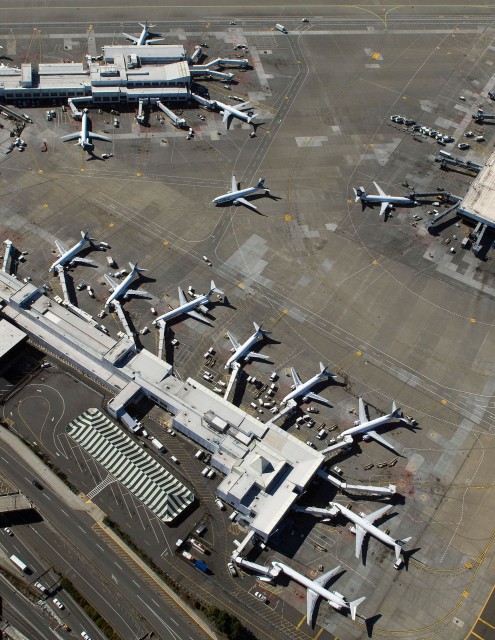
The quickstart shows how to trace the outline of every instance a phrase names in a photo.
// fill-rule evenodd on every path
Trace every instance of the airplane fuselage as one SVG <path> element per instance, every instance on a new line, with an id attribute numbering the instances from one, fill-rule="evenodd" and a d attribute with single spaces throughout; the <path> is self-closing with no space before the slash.
<path id="1" fill-rule="evenodd" d="M 334 608 L 338 610 L 345 609 L 350 609 L 348 601 L 339 595 L 329 590 L 284 564 L 274 560 L 271 565 L 278 568 L 286 575 L 292 578 L 292 579 L 308 589 L 316 593 L 323 598 Z"/>
<path id="2" fill-rule="evenodd" d="M 146 44 L 147 36 L 148 36 L 147 29 L 148 28 L 144 27 L 138 39 L 137 38 L 136 46 L 142 46 Z"/>
<path id="3" fill-rule="evenodd" d="M 404 207 L 415 207 L 421 205 L 418 202 L 407 197 L 398 197 L 375 195 L 370 195 L 366 194 L 361 196 L 361 201 L 371 205 L 376 204 L 380 204 L 386 202 L 392 205 L 398 205 Z"/>
<path id="4" fill-rule="evenodd" d="M 214 101 L 217 108 L 223 111 L 226 111 L 234 117 L 235 117 L 250 124 L 252 117 L 230 105 L 227 105 L 219 101 Z"/>
<path id="5" fill-rule="evenodd" d="M 379 427 L 395 420 L 400 419 L 393 413 L 371 420 L 350 428 L 344 431 L 336 437 L 337 439 L 341 439 L 348 435 L 352 436 L 374 430 Z"/>
<path id="6" fill-rule="evenodd" d="M 261 331 L 257 331 L 252 335 L 241 345 L 237 348 L 232 356 L 228 360 L 224 368 L 226 369 L 230 367 L 233 363 L 241 359 L 246 353 L 250 351 L 251 347 L 257 342 L 258 338 L 261 334 Z"/>
<path id="7" fill-rule="evenodd" d="M 138 270 L 133 269 L 125 278 L 123 282 L 115 288 L 105 303 L 105 307 L 109 306 L 113 301 L 117 300 L 121 297 L 125 296 L 127 290 L 130 286 Z"/>
<path id="8" fill-rule="evenodd" d="M 212 201 L 212 203 L 217 204 L 233 201 L 239 198 L 251 195 L 260 190 L 266 190 L 264 187 L 255 186 L 232 192 L 219 196 Z"/>
<path id="9" fill-rule="evenodd" d="M 62 266 L 71 261 L 84 247 L 90 241 L 83 238 L 75 245 L 58 258 L 51 266 L 49 269 L 50 272 L 55 270 L 58 266 Z"/>
<path id="10" fill-rule="evenodd" d="M 158 317 L 154 322 L 155 325 L 159 321 L 166 321 L 178 316 L 186 313 L 191 310 L 195 309 L 200 306 L 208 303 L 210 299 L 211 293 L 208 293 L 184 304 Z"/>
<path id="11" fill-rule="evenodd" d="M 88 116 L 85 110 L 82 116 L 81 135 L 80 133 L 79 144 L 83 149 L 92 149 L 94 145 L 90 142 L 88 134 Z"/>
<path id="12" fill-rule="evenodd" d="M 312 387 L 323 379 L 327 374 L 319 373 L 314 376 L 304 383 L 298 386 L 288 394 L 282 399 L 281 404 L 286 404 L 291 400 L 301 396 L 305 396 L 306 392 L 310 391 Z"/>
<path id="13" fill-rule="evenodd" d="M 340 504 L 331 502 L 330 506 L 335 508 L 339 511 L 349 520 L 363 529 L 372 536 L 385 544 L 394 548 L 396 544 L 395 540 L 389 535 L 361 516 L 353 512 Z"/>

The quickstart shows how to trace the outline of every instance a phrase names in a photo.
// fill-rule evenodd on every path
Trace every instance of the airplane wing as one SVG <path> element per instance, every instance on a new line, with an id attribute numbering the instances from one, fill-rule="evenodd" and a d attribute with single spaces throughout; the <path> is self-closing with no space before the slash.
<path id="1" fill-rule="evenodd" d="M 55 241 L 55 244 L 60 254 L 62 255 L 67 252 L 66 251 L 66 250 L 62 244 L 57 241 Z"/>
<path id="2" fill-rule="evenodd" d="M 379 195 L 383 197 L 387 197 L 387 195 L 375 181 L 374 183 L 373 183 Z"/>
<path id="3" fill-rule="evenodd" d="M 317 601 L 319 597 L 319 594 L 307 587 L 307 613 L 306 615 L 308 623 L 310 625 L 313 618 L 314 609 Z"/>
<path id="4" fill-rule="evenodd" d="M 118 285 L 117 281 L 107 274 L 104 274 L 104 276 L 110 286 L 115 290 Z"/>
<path id="5" fill-rule="evenodd" d="M 127 298 L 127 296 L 146 297 L 153 297 L 149 293 L 143 290 L 138 290 L 128 289 L 125 295 Z"/>
<path id="6" fill-rule="evenodd" d="M 301 385 L 302 383 L 297 373 L 293 367 L 291 367 L 291 373 L 293 378 L 294 384 L 296 387 Z"/>
<path id="7" fill-rule="evenodd" d="M 147 38 L 146 43 L 147 44 L 152 44 L 156 42 L 163 41 L 164 39 L 164 37 L 156 37 L 154 38 Z"/>
<path id="8" fill-rule="evenodd" d="M 233 117 L 232 116 L 232 114 L 226 109 L 224 109 L 223 116 L 223 122 L 227 122 L 229 118 Z"/>
<path id="9" fill-rule="evenodd" d="M 87 265 L 96 266 L 96 264 L 93 260 L 82 258 L 76 257 L 72 259 L 71 264 L 71 265 L 76 264 L 83 264 Z"/>
<path id="10" fill-rule="evenodd" d="M 80 132 L 76 132 L 78 133 L 71 134 L 64 136 L 61 137 L 61 140 L 65 142 L 66 141 L 75 140 L 80 138 Z"/>
<path id="11" fill-rule="evenodd" d="M 236 198 L 236 201 L 235 199 L 234 204 L 241 204 L 249 208 L 258 212 L 259 211 L 258 208 L 244 198 Z"/>
<path id="12" fill-rule="evenodd" d="M 108 137 L 101 134 L 97 134 L 92 132 L 88 132 L 88 137 L 91 141 L 93 139 L 103 141 L 111 142 L 111 139 Z"/>
<path id="13" fill-rule="evenodd" d="M 188 302 L 182 289 L 179 286 L 178 291 L 179 299 L 180 307 Z"/>
<path id="14" fill-rule="evenodd" d="M 246 102 L 245 102 L 235 106 L 236 109 L 238 110 L 242 110 L 248 108 L 248 105 L 251 103 L 248 101 Z"/>
<path id="15" fill-rule="evenodd" d="M 387 505 L 367 515 L 363 515 L 361 514 L 368 522 L 373 523 L 391 509 L 393 505 Z M 360 525 L 356 525 L 357 528 Z"/>
<path id="16" fill-rule="evenodd" d="M 380 435 L 374 430 L 373 430 L 366 432 L 366 435 L 373 439 L 380 444 L 396 453 L 398 453 L 392 444 L 390 443 L 384 438 Z"/>
<path id="17" fill-rule="evenodd" d="M 362 545 L 366 531 L 360 525 L 356 524 L 354 526 L 356 537 L 356 547 L 355 554 L 356 558 L 359 558 L 361 553 Z"/>
<path id="18" fill-rule="evenodd" d="M 390 204 L 389 202 L 383 202 L 381 203 L 380 212 L 379 216 L 380 215 L 384 214 L 387 210 L 389 208 Z"/>
<path id="19" fill-rule="evenodd" d="M 139 39 L 131 35 L 125 33 L 121 34 L 124 36 L 135 44 L 137 44 L 138 40 Z"/>
<path id="20" fill-rule="evenodd" d="M 237 349 L 239 347 L 239 343 L 238 342 L 232 334 L 228 331 L 227 332 L 228 337 L 231 342 L 233 347 L 233 351 Z"/>
<path id="21" fill-rule="evenodd" d="M 234 174 L 232 177 L 231 188 L 231 192 L 237 191 L 238 188 L 236 178 Z"/>
<path id="22" fill-rule="evenodd" d="M 191 310 L 187 312 L 187 316 L 188 315 L 193 318 L 208 324 L 211 325 L 211 322 L 204 316 L 200 314 L 193 310 Z"/>
<path id="23" fill-rule="evenodd" d="M 245 357 L 245 359 L 254 358 L 265 360 L 269 360 L 269 356 L 265 355 L 255 352 L 249 352 Z"/>
<path id="24" fill-rule="evenodd" d="M 314 580 L 314 582 L 315 582 L 323 587 L 326 587 L 326 585 L 331 578 L 341 569 L 340 564 L 333 569 L 323 574 Z"/>
<path id="25" fill-rule="evenodd" d="M 359 397 L 359 418 L 360 424 L 363 424 L 368 421 L 365 409 L 364 403 L 361 397 Z"/>
<path id="26" fill-rule="evenodd" d="M 308 392 L 305 396 L 307 398 L 324 403 L 328 405 L 330 404 L 328 400 L 321 396 L 312 392 Z"/>

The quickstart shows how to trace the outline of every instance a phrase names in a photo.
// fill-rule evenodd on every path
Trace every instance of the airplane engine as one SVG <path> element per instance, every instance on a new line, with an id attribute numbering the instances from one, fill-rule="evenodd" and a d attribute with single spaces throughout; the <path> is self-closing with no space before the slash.
<path id="1" fill-rule="evenodd" d="M 240 201 L 238 200 L 237 199 L 233 201 L 233 204 L 237 206 L 238 206 L 242 203 L 238 202 Z"/>
<path id="2" fill-rule="evenodd" d="M 372 439 L 371 438 L 368 434 L 364 434 L 362 439 L 367 442 L 368 442 Z"/>
<path id="3" fill-rule="evenodd" d="M 329 600 L 327 601 L 329 605 L 338 611 L 340 611 L 342 608 L 342 606 L 336 603 Z"/>

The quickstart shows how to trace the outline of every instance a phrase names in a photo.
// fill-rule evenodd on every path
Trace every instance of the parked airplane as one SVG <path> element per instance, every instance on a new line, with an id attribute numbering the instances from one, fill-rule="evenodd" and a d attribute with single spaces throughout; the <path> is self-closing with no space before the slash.
<path id="1" fill-rule="evenodd" d="M 300 379 L 297 373 L 293 367 L 290 368 L 294 383 L 294 389 L 282 399 L 281 404 L 286 404 L 291 400 L 301 396 L 303 396 L 303 401 L 305 402 L 310 399 L 329 404 L 327 400 L 321 396 L 313 393 L 309 391 L 315 384 L 321 381 L 324 377 L 331 378 L 335 378 L 335 375 L 327 372 L 326 368 L 320 361 L 320 373 L 314 376 L 304 383 Z"/>
<path id="2" fill-rule="evenodd" d="M 403 546 L 412 539 L 411 537 L 400 539 L 395 539 L 374 525 L 373 523 L 391 509 L 393 505 L 387 505 L 368 515 L 362 512 L 358 515 L 346 507 L 338 503 L 331 502 L 329 503 L 331 515 L 335 515 L 339 512 L 350 521 L 354 523 L 353 531 L 356 536 L 356 549 L 355 554 L 358 559 L 360 557 L 362 545 L 366 532 L 395 550 L 396 559 L 395 568 L 399 568 L 402 564 L 401 555 Z"/>
<path id="3" fill-rule="evenodd" d="M 340 570 L 340 565 L 313 580 L 308 578 L 290 567 L 278 561 L 272 561 L 273 568 L 269 573 L 275 577 L 281 572 L 296 581 L 307 589 L 307 624 L 311 627 L 313 618 L 314 608 L 319 597 L 325 598 L 328 604 L 337 610 L 345 609 L 350 611 L 352 619 L 355 620 L 358 605 L 363 602 L 366 598 L 362 597 L 350 602 L 340 593 L 325 588 L 325 584 Z"/>
<path id="4" fill-rule="evenodd" d="M 237 361 L 243 359 L 246 361 L 251 358 L 255 358 L 267 360 L 268 356 L 260 354 L 256 352 L 250 351 L 251 347 L 255 344 L 260 336 L 268 335 L 272 332 L 263 330 L 260 326 L 255 323 L 253 323 L 256 332 L 250 336 L 241 346 L 232 334 L 227 330 L 227 334 L 233 346 L 230 351 L 234 353 L 228 360 L 224 368 L 227 369 Z"/>
<path id="5" fill-rule="evenodd" d="M 60 254 L 57 260 L 50 266 L 49 271 L 52 272 L 56 271 L 58 267 L 62 267 L 68 264 L 71 266 L 77 263 L 91 265 L 96 265 L 92 260 L 77 257 L 77 254 L 84 248 L 86 244 L 90 243 L 95 240 L 95 239 L 88 236 L 88 232 L 81 231 L 81 240 L 68 250 L 65 249 L 62 244 L 57 241 L 54 242 Z"/>
<path id="6" fill-rule="evenodd" d="M 161 37 L 152 37 L 153 34 L 148 29 L 153 28 L 157 25 L 149 25 L 146 20 L 145 24 L 138 23 L 142 28 L 141 34 L 137 37 L 124 33 L 123 34 L 126 38 L 133 42 L 137 46 L 142 46 L 146 44 L 151 44 L 155 42 L 161 41 L 165 38 Z"/>
<path id="7" fill-rule="evenodd" d="M 196 319 L 211 325 L 211 322 L 204 316 L 194 310 L 197 308 L 204 314 L 208 312 L 206 305 L 210 300 L 212 293 L 215 292 L 220 295 L 224 295 L 224 292 L 217 288 L 213 280 L 211 282 L 211 287 L 209 292 L 190 301 L 188 301 L 184 293 L 179 286 L 178 290 L 180 306 L 158 317 L 153 323 L 153 324 L 157 325 L 160 320 L 165 322 L 179 315 L 186 314 Z"/>
<path id="8" fill-rule="evenodd" d="M 265 179 L 261 178 L 257 185 L 247 188 L 239 190 L 235 175 L 232 176 L 231 190 L 228 193 L 218 196 L 211 202 L 216 205 L 228 202 L 233 202 L 234 205 L 239 205 L 241 204 L 249 208 L 258 212 L 258 208 L 244 198 L 244 196 L 248 196 L 253 194 L 260 190 L 264 190 L 266 196 L 271 193 L 265 186 Z"/>
<path id="9" fill-rule="evenodd" d="M 94 148 L 94 146 L 91 141 L 92 139 L 111 142 L 110 138 L 103 135 L 94 133 L 88 130 L 88 109 L 84 109 L 82 119 L 81 131 L 77 133 L 66 135 L 61 138 L 64 142 L 72 140 L 78 139 L 77 145 L 81 146 L 85 151 L 92 152 Z"/>
<path id="10" fill-rule="evenodd" d="M 377 190 L 379 195 L 369 195 L 365 192 L 364 187 L 353 188 L 355 195 L 355 202 L 361 200 L 363 212 L 367 205 L 368 207 L 373 208 L 375 204 L 380 204 L 380 216 L 389 209 L 393 209 L 397 206 L 406 207 L 415 207 L 421 205 L 411 196 L 407 197 L 398 197 L 387 195 L 379 186 L 375 181 L 374 185 Z"/>
<path id="11" fill-rule="evenodd" d="M 107 274 L 104 274 L 107 281 L 111 287 L 111 294 L 106 301 L 104 306 L 107 307 L 111 305 L 115 300 L 119 300 L 121 298 L 128 299 L 129 296 L 146 297 L 152 297 L 146 291 L 129 289 L 134 276 L 142 272 L 147 271 L 146 269 L 140 268 L 135 264 L 129 262 L 129 264 L 131 271 L 120 284 Z"/>
<path id="12" fill-rule="evenodd" d="M 384 438 L 377 433 L 376 429 L 389 423 L 397 420 L 409 424 L 409 423 L 403 416 L 401 409 L 397 407 L 394 401 L 392 405 L 392 412 L 384 416 L 372 420 L 368 420 L 362 398 L 359 398 L 359 424 L 344 431 L 336 437 L 340 440 L 346 436 L 354 437 L 354 435 L 363 434 L 363 439 L 367 441 L 373 439 L 388 448 L 397 453 L 394 447 Z"/>
<path id="13" fill-rule="evenodd" d="M 217 100 L 210 101 L 212 106 L 218 108 L 223 115 L 223 122 L 227 122 L 227 126 L 230 126 L 230 122 L 234 117 L 250 124 L 252 121 L 258 114 L 252 113 L 252 108 L 248 107 L 249 102 L 245 102 L 235 106 L 231 105 L 228 105 Z M 248 114 L 242 111 L 248 109 Z"/>

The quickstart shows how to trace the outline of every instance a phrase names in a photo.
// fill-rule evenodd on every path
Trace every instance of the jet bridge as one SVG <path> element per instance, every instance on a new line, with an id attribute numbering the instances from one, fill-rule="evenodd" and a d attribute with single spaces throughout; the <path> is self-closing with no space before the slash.
<path id="1" fill-rule="evenodd" d="M 345 435 L 342 439 L 320 451 L 321 455 L 326 455 L 329 453 L 335 452 L 341 449 L 347 449 L 353 444 L 353 439 L 351 435 Z"/>
<path id="2" fill-rule="evenodd" d="M 119 300 L 115 299 L 112 302 L 112 303 L 116 311 L 121 322 L 128 337 L 134 340 L 135 335 L 129 325 L 127 317 Z"/>
<path id="3" fill-rule="evenodd" d="M 85 102 L 92 101 L 91 97 L 68 98 L 68 105 L 71 109 L 72 115 L 75 120 L 81 120 L 82 118 L 83 112 L 78 109 L 75 103 L 80 103 Z"/>
<path id="4" fill-rule="evenodd" d="M 477 174 L 484 168 L 480 165 L 471 161 L 465 161 L 459 158 L 451 156 L 452 157 L 442 156 L 435 158 L 435 162 L 440 163 L 443 169 L 447 169 L 450 165 L 455 167 L 459 167 L 464 169 L 469 170 Z"/>
<path id="5" fill-rule="evenodd" d="M 186 127 L 186 120 L 177 116 L 174 112 L 167 107 L 159 100 L 156 102 L 156 106 L 166 114 L 172 122 L 172 124 L 178 128 Z"/>
<path id="6" fill-rule="evenodd" d="M 7 266 L 9 262 L 9 261 L 12 257 L 13 251 L 14 250 L 12 240 L 8 239 L 3 242 L 3 243 L 5 247 L 5 251 L 4 253 L 2 270 L 7 273 Z"/>
<path id="7" fill-rule="evenodd" d="M 163 356 L 165 344 L 165 335 L 166 323 L 160 319 L 157 324 L 159 332 L 158 346 L 158 350 L 157 357 L 161 360 Z"/>
<path id="8" fill-rule="evenodd" d="M 195 63 L 200 57 L 202 53 L 202 50 L 200 46 L 196 45 L 194 51 L 190 57 L 190 63 Z"/>
<path id="9" fill-rule="evenodd" d="M 225 82 L 231 82 L 234 78 L 236 76 L 232 73 L 227 73 L 218 71 L 211 68 L 206 65 L 192 65 L 190 69 L 191 76 L 209 76 L 221 80 Z"/>
<path id="10" fill-rule="evenodd" d="M 481 124 L 486 120 L 490 121 L 491 120 L 495 120 L 495 114 L 491 114 L 480 112 L 482 113 L 472 114 L 472 119 L 477 123 L 481 123 Z"/>
<path id="11" fill-rule="evenodd" d="M 224 394 L 224 400 L 228 401 L 230 395 L 232 390 L 233 389 L 241 369 L 241 365 L 237 362 L 232 365 L 232 369 L 228 384 Z"/>
<path id="12" fill-rule="evenodd" d="M 318 476 L 339 488 L 342 492 L 351 493 L 366 493 L 372 495 L 393 495 L 397 493 L 397 489 L 396 485 L 389 485 L 386 487 L 382 486 L 364 485 L 353 485 L 345 482 L 325 471 L 320 469 L 317 473 Z M 294 507 L 294 509 L 299 511 L 304 508 Z"/>

